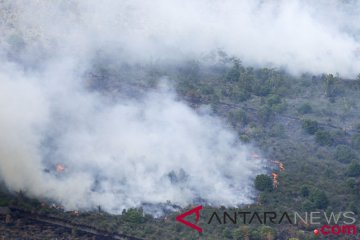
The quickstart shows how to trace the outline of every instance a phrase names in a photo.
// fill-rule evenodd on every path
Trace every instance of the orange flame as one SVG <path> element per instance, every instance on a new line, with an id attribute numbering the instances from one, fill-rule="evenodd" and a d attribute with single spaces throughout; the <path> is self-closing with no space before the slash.
<path id="1" fill-rule="evenodd" d="M 278 174 L 273 172 L 272 174 L 273 180 L 274 189 L 275 188 L 279 187 L 278 186 Z"/>
<path id="2" fill-rule="evenodd" d="M 280 170 L 281 171 L 285 171 L 285 167 L 283 163 L 277 160 L 273 161 L 272 162 L 276 164 L 277 164 Z"/>
<path id="3" fill-rule="evenodd" d="M 63 164 L 59 163 L 60 164 L 56 164 L 55 168 L 56 172 L 60 173 L 65 171 L 65 166 Z"/>

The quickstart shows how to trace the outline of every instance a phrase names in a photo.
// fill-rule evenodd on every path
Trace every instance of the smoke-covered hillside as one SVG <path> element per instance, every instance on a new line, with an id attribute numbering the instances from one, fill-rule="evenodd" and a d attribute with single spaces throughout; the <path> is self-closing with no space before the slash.
<path id="1" fill-rule="evenodd" d="M 267 1 L 204 0 L 196 1 L 80 1 L 44 1 L 0 0 L 0 176 L 3 192 L 1 205 L 18 205 L 31 210 L 69 217 L 65 212 L 46 207 L 53 202 L 55 208 L 81 212 L 69 221 L 92 223 L 98 217 L 100 228 L 152 239 L 197 238 L 196 234 L 174 222 L 172 212 L 194 204 L 203 204 L 208 212 L 213 209 L 239 209 L 291 211 L 352 211 L 358 215 L 360 164 L 360 114 L 358 101 L 360 93 L 360 48 L 359 1 Z M 246 226 L 239 230 L 237 226 L 218 226 L 206 225 L 202 239 L 281 239 L 310 237 L 311 226 Z"/>

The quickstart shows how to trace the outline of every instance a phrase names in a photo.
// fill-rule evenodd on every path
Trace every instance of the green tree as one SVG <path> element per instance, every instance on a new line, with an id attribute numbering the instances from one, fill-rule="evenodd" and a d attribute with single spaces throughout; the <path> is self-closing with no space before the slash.
<path id="1" fill-rule="evenodd" d="M 239 137 L 241 141 L 245 143 L 249 143 L 250 141 L 250 137 L 248 135 L 244 134 L 241 134 L 243 135 L 239 135 L 241 136 Z"/>
<path id="2" fill-rule="evenodd" d="M 269 226 L 267 226 L 263 225 L 258 228 L 259 233 L 260 231 L 261 239 L 266 240 L 275 240 L 277 235 L 277 234 L 276 230 Z"/>
<path id="3" fill-rule="evenodd" d="M 316 133 L 319 129 L 319 125 L 317 121 L 309 120 L 311 119 L 307 119 L 303 121 L 302 128 L 308 133 L 312 135 Z"/>
<path id="4" fill-rule="evenodd" d="M 360 213 L 359 212 L 358 205 L 357 207 L 358 203 L 356 202 L 351 202 L 349 206 L 349 209 L 356 214 Z"/>
<path id="5" fill-rule="evenodd" d="M 280 104 L 282 102 L 280 96 L 273 94 L 272 94 L 268 96 L 266 100 L 268 105 L 271 106 Z"/>
<path id="6" fill-rule="evenodd" d="M 131 208 L 123 212 L 123 216 L 125 221 L 133 223 L 144 223 L 145 221 L 144 213 L 143 213 L 142 209 L 139 209 Z"/>
<path id="7" fill-rule="evenodd" d="M 359 186 L 357 185 L 359 185 L 355 178 L 351 177 L 352 178 L 348 178 L 346 181 L 346 185 L 349 189 L 351 193 L 356 193 L 360 192 L 358 190 Z"/>
<path id="8" fill-rule="evenodd" d="M 335 97 L 336 93 L 336 89 L 335 86 L 337 79 L 337 78 L 332 75 L 334 74 L 328 74 L 323 76 L 325 83 L 325 93 L 326 97 L 331 98 Z"/>
<path id="9" fill-rule="evenodd" d="M 360 88 L 360 72 L 357 76 L 357 77 L 355 81 L 355 86 L 358 91 Z"/>
<path id="10" fill-rule="evenodd" d="M 223 231 L 223 236 L 227 239 L 233 239 L 232 233 L 230 229 L 229 228 L 225 228 Z"/>
<path id="11" fill-rule="evenodd" d="M 250 92 L 247 91 L 243 89 L 237 90 L 238 89 L 233 89 L 231 93 L 231 100 L 235 102 L 243 102 L 249 99 L 251 96 Z"/>
<path id="12" fill-rule="evenodd" d="M 338 145 L 335 150 L 334 158 L 338 161 L 344 163 L 349 163 L 353 160 L 356 160 L 357 158 L 356 153 L 349 147 L 345 145 Z"/>
<path id="13" fill-rule="evenodd" d="M 245 111 L 241 110 L 234 110 L 229 113 L 229 119 L 232 124 L 234 124 L 238 123 L 238 122 L 243 124 L 247 124 L 248 120 L 248 117 Z"/>
<path id="14" fill-rule="evenodd" d="M 254 240 L 257 239 L 255 240 L 259 240 L 261 239 L 261 235 L 260 231 L 256 228 L 252 228 L 250 232 L 250 239 Z"/>
<path id="15" fill-rule="evenodd" d="M 273 69 L 263 68 L 265 69 L 260 69 L 256 72 L 256 76 L 252 84 L 253 93 L 258 96 L 266 96 L 271 93 L 271 92 L 273 89 L 274 83 L 272 80 L 273 77 L 275 72 Z"/>
<path id="16" fill-rule="evenodd" d="M 236 228 L 233 232 L 233 239 L 238 240 L 248 240 L 250 236 L 249 229 L 249 227 L 247 226 L 241 226 L 240 228 Z"/>
<path id="17" fill-rule="evenodd" d="M 357 134 L 353 136 L 352 139 L 351 143 L 354 148 L 360 150 L 360 134 Z"/>
<path id="18" fill-rule="evenodd" d="M 311 199 L 313 202 L 315 207 L 321 209 L 326 209 L 329 203 L 327 195 L 322 191 L 316 191 L 312 194 Z"/>
<path id="19" fill-rule="evenodd" d="M 311 200 L 306 199 L 302 204 L 303 209 L 306 211 L 312 211 L 314 209 L 314 205 L 313 202 L 309 201 Z"/>
<path id="20" fill-rule="evenodd" d="M 317 131 L 315 135 L 315 139 L 317 143 L 323 146 L 325 145 L 330 146 L 332 145 L 334 141 L 330 133 L 326 131 L 320 130 L 318 131 Z"/>
<path id="21" fill-rule="evenodd" d="M 312 112 L 312 107 L 309 105 L 311 104 L 305 103 L 302 105 L 297 109 L 300 114 L 307 114 Z"/>
<path id="22" fill-rule="evenodd" d="M 234 65 L 233 66 L 227 74 L 226 77 L 227 80 L 231 82 L 236 82 L 240 80 L 241 68 L 241 64 L 239 60 L 238 59 L 234 59 L 233 62 Z"/>
<path id="23" fill-rule="evenodd" d="M 272 178 L 269 176 L 265 174 L 259 174 L 261 175 L 257 175 L 255 179 L 255 188 L 260 191 L 271 191 L 273 188 Z"/>
<path id="24" fill-rule="evenodd" d="M 258 111 L 258 117 L 260 121 L 264 124 L 268 122 L 270 119 L 272 115 L 272 111 L 270 107 L 266 105 L 267 106 L 262 106 Z"/>
<path id="25" fill-rule="evenodd" d="M 360 176 L 360 164 L 354 161 L 349 165 L 349 166 L 346 173 L 347 173 L 348 176 L 352 177 L 356 177 Z"/>
<path id="26" fill-rule="evenodd" d="M 301 190 L 300 191 L 302 196 L 304 197 L 308 197 L 310 192 L 309 188 L 306 186 L 302 186 Z"/>

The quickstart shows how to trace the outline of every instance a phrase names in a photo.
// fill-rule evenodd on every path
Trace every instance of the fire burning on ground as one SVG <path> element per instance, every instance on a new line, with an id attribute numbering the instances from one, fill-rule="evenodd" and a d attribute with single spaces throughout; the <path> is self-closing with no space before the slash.
<path id="1" fill-rule="evenodd" d="M 59 163 L 57 165 L 56 163 L 55 169 L 57 173 L 61 173 L 65 171 L 65 166 L 63 164 Z"/>
<path id="2" fill-rule="evenodd" d="M 285 171 L 285 167 L 283 163 L 277 160 L 273 160 L 275 161 L 271 161 L 277 165 L 280 171 Z"/>
<path id="3" fill-rule="evenodd" d="M 272 174 L 273 180 L 273 184 L 274 188 L 277 188 L 278 186 L 278 174 L 273 172 Z"/>
<path id="4" fill-rule="evenodd" d="M 274 188 L 277 188 L 279 183 L 278 178 L 278 176 L 279 174 L 275 172 L 272 172 L 273 184 Z M 281 162 L 277 160 L 273 160 L 275 161 L 270 161 L 273 163 L 277 165 L 280 172 L 286 171 L 285 170 L 285 165 Z"/>

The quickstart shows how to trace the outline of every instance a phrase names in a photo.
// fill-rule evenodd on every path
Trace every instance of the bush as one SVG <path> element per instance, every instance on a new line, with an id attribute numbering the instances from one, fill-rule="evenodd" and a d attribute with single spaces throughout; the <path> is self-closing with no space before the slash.
<path id="1" fill-rule="evenodd" d="M 238 122 L 243 124 L 247 124 L 248 120 L 248 118 L 246 112 L 242 110 L 234 110 L 229 113 L 229 120 L 234 124 L 238 123 Z"/>
<path id="2" fill-rule="evenodd" d="M 248 135 L 244 134 L 243 134 L 241 135 L 240 136 L 240 140 L 245 143 L 249 143 L 250 141 L 250 139 Z"/>
<path id="3" fill-rule="evenodd" d="M 223 231 L 223 235 L 225 238 L 226 239 L 232 239 L 233 238 L 231 230 L 229 228 L 225 228 Z"/>
<path id="4" fill-rule="evenodd" d="M 357 134 L 352 137 L 352 141 L 351 142 L 353 147 L 356 149 L 360 150 L 360 134 Z"/>
<path id="5" fill-rule="evenodd" d="M 236 59 L 235 61 L 234 59 L 234 64 L 233 66 L 229 71 L 226 76 L 226 80 L 231 82 L 235 82 L 239 81 L 241 72 L 241 66 L 240 61 Z"/>
<path id="6" fill-rule="evenodd" d="M 249 231 L 249 227 L 247 226 L 241 226 L 240 228 L 236 228 L 233 232 L 233 239 L 238 240 L 248 239 L 250 235 Z"/>
<path id="7" fill-rule="evenodd" d="M 357 205 L 358 205 L 357 202 L 351 202 L 349 208 L 350 210 L 356 214 L 360 213 L 359 212 Z"/>
<path id="8" fill-rule="evenodd" d="M 303 209 L 306 211 L 312 211 L 314 208 L 314 204 L 309 200 L 305 200 L 302 204 Z"/>
<path id="9" fill-rule="evenodd" d="M 334 141 L 330 133 L 329 132 L 320 130 L 316 132 L 315 139 L 317 143 L 323 146 L 325 145 L 330 146 L 332 145 Z"/>
<path id="10" fill-rule="evenodd" d="M 353 161 L 350 165 L 347 170 L 347 175 L 351 177 L 355 177 L 360 176 L 360 164 L 356 163 L 358 162 Z"/>
<path id="11" fill-rule="evenodd" d="M 279 124 L 275 124 L 271 129 L 270 134 L 269 132 L 270 136 L 275 137 L 284 137 L 285 135 L 285 129 L 283 125 Z"/>
<path id="12" fill-rule="evenodd" d="M 259 174 L 261 175 L 257 175 L 255 181 L 255 188 L 260 191 L 271 191 L 273 188 L 272 178 L 270 176 L 263 174 Z"/>
<path id="13" fill-rule="evenodd" d="M 320 191 L 316 191 L 311 197 L 312 202 L 313 200 L 314 206 L 315 207 L 321 209 L 326 209 L 329 203 L 328 199 L 325 193 L 326 192 Z"/>
<path id="14" fill-rule="evenodd" d="M 335 150 L 335 154 L 334 158 L 338 161 L 344 163 L 349 163 L 353 160 L 356 160 L 357 158 L 357 157 L 354 151 L 349 147 L 345 145 L 338 145 Z"/>
<path id="15" fill-rule="evenodd" d="M 283 101 L 282 103 L 274 105 L 271 106 L 272 111 L 278 113 L 284 112 L 286 110 L 287 106 L 287 105 L 286 101 Z"/>
<path id="16" fill-rule="evenodd" d="M 336 83 L 338 79 L 331 74 L 326 74 L 328 75 L 324 75 L 323 78 L 325 81 L 325 92 L 327 97 L 330 98 L 334 98 L 336 96 L 337 90 L 335 86 Z"/>
<path id="17" fill-rule="evenodd" d="M 319 127 L 318 122 L 311 120 L 307 119 L 303 121 L 302 128 L 308 133 L 312 135 L 316 133 L 319 129 Z"/>
<path id="18" fill-rule="evenodd" d="M 142 209 L 139 209 L 131 208 L 123 212 L 123 217 L 126 222 L 136 223 L 141 224 L 139 223 L 144 223 L 145 221 L 144 215 Z"/>
<path id="19" fill-rule="evenodd" d="M 251 98 L 251 96 L 250 92 L 244 90 L 240 90 L 232 94 L 232 100 L 236 102 L 242 102 L 246 101 Z"/>
<path id="20" fill-rule="evenodd" d="M 312 112 L 312 107 L 307 103 L 306 103 L 302 105 L 297 109 L 300 114 L 307 114 Z"/>
<path id="21" fill-rule="evenodd" d="M 257 228 L 252 228 L 250 231 L 250 239 L 261 239 L 261 234 L 258 230 Z"/>
<path id="22" fill-rule="evenodd" d="M 277 235 L 277 234 L 276 230 L 269 226 L 261 225 L 263 226 L 258 227 L 258 232 L 260 233 L 261 239 L 268 240 L 275 240 Z"/>
<path id="23" fill-rule="evenodd" d="M 333 132 L 331 132 L 331 135 L 333 140 L 333 144 L 337 144 L 335 145 L 342 144 L 346 144 L 347 142 L 347 136 L 346 132 L 345 132 L 341 130 L 337 130 Z"/>
<path id="24" fill-rule="evenodd" d="M 268 102 L 266 103 L 270 106 L 281 104 L 282 101 L 281 100 L 280 96 L 273 94 L 272 94 L 268 96 L 266 101 Z"/>
<path id="25" fill-rule="evenodd" d="M 309 188 L 306 186 L 302 186 L 301 190 L 299 191 L 301 191 L 301 195 L 304 197 L 308 197 L 310 192 Z"/>
<path id="26" fill-rule="evenodd" d="M 353 178 L 348 178 L 346 181 L 346 185 L 350 190 L 350 192 L 354 193 L 358 191 L 358 185 L 357 181 Z"/>
<path id="27" fill-rule="evenodd" d="M 259 119 L 263 124 L 269 121 L 272 115 L 272 111 L 270 107 L 268 106 L 262 106 L 258 111 L 258 117 Z"/>

